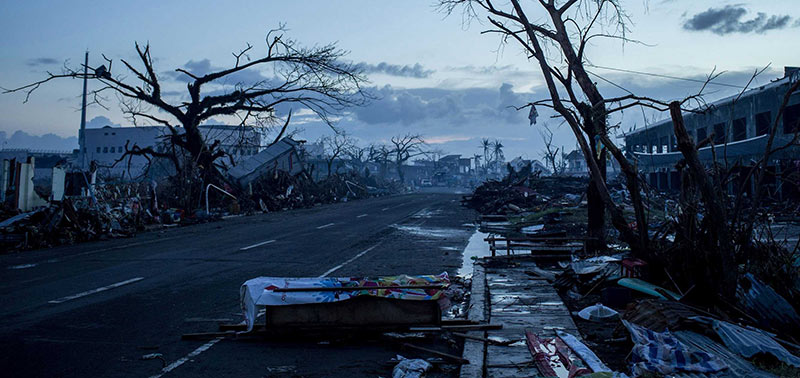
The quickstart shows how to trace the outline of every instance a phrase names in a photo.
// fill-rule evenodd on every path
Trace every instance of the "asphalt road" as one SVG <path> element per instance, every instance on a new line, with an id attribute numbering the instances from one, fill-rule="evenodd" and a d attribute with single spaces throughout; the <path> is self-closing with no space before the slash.
<path id="1" fill-rule="evenodd" d="M 392 375 L 385 362 L 398 351 L 384 344 L 336 344 L 300 342 L 180 341 L 182 333 L 215 331 L 218 321 L 237 322 L 241 320 L 238 298 L 241 283 L 256 276 L 283 276 L 298 277 L 415 274 L 436 274 L 446 271 L 453 275 L 462 264 L 461 252 L 473 230 L 474 214 L 458 205 L 458 195 L 433 193 L 378 198 L 323 206 L 308 209 L 235 218 L 219 222 L 141 234 L 134 238 L 111 240 L 0 256 L 0 375 L 11 377 L 43 376 L 50 377 L 204 377 L 327 376 L 370 377 Z M 142 360 L 143 354 L 160 353 L 168 367 L 163 368 L 161 360 Z"/>

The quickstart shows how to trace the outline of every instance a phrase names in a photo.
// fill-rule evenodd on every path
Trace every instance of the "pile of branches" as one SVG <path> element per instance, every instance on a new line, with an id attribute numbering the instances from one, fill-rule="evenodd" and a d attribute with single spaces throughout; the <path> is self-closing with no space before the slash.
<path id="1" fill-rule="evenodd" d="M 398 188 L 390 183 L 383 183 L 368 179 L 355 173 L 339 174 L 333 174 L 320 181 L 314 181 L 305 171 L 293 176 L 283 171 L 275 171 L 272 175 L 268 175 L 259 179 L 252 184 L 252 194 L 247 205 L 250 210 L 273 211 L 312 207 L 319 204 L 331 203 L 371 197 L 398 192 Z"/>
<path id="2" fill-rule="evenodd" d="M 587 181 L 583 178 L 559 176 L 551 176 L 543 177 L 530 172 L 530 165 L 518 171 L 509 167 L 509 173 L 501 180 L 488 180 L 476 188 L 472 195 L 464 196 L 462 200 L 462 205 L 476 210 L 482 214 L 503 214 L 518 213 L 525 210 L 536 208 L 555 200 L 559 201 L 567 197 L 574 199 L 580 199 L 586 191 Z"/>

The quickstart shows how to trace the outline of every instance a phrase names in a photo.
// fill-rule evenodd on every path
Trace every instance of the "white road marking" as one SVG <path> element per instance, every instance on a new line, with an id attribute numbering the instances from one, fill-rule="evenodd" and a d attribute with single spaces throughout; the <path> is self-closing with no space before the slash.
<path id="1" fill-rule="evenodd" d="M 89 255 L 114 250 L 122 249 L 149 244 L 175 239 L 183 236 L 179 235 L 177 236 L 169 237 L 127 244 L 119 246 L 114 246 L 103 248 L 96 250 L 73 254 L 61 257 L 48 259 L 40 263 L 55 263 L 60 262 L 66 259 Z M 21 269 L 34 267 L 40 264 L 24 264 L 7 268 L 9 269 Z"/>
<path id="2" fill-rule="evenodd" d="M 240 247 L 240 251 L 243 251 L 251 249 L 257 247 L 275 242 L 277 240 L 269 240 L 264 242 L 256 243 L 256 244 L 241 248 Z"/>
<path id="3" fill-rule="evenodd" d="M 59 304 L 68 301 L 76 299 L 93 294 L 109 290 L 115 288 L 130 284 L 145 279 L 142 277 L 138 277 L 116 283 L 106 286 L 90 290 L 69 296 L 64 297 L 59 299 L 49 301 L 48 303 L 53 304 Z"/>
<path id="4" fill-rule="evenodd" d="M 382 208 L 381 211 L 386 211 L 390 209 L 389 207 L 385 207 L 387 208 Z"/>
<path id="5" fill-rule="evenodd" d="M 195 357 L 207 350 L 222 339 L 220 336 L 204 344 L 193 351 L 187 355 L 163 368 L 160 373 L 152 376 L 149 378 L 159 378 L 173 370 Z"/>
<path id="6" fill-rule="evenodd" d="M 316 229 L 322 229 L 335 225 L 335 223 L 330 223 L 320 226 L 316 227 Z"/>
<path id="7" fill-rule="evenodd" d="M 32 264 L 24 264 L 12 266 L 8 267 L 8 269 L 13 269 L 11 270 L 18 269 L 25 269 L 37 266 L 39 264 L 34 263 Z"/>
<path id="8" fill-rule="evenodd" d="M 381 244 L 379 243 L 361 252 L 355 256 L 349 259 L 343 263 L 334 267 L 322 274 L 319 278 L 323 278 L 334 272 L 353 261 L 360 257 L 364 255 L 375 248 Z"/>
<path id="9" fill-rule="evenodd" d="M 365 214 L 358 215 L 357 218 L 360 218 L 368 216 L 369 215 L 365 213 Z"/>

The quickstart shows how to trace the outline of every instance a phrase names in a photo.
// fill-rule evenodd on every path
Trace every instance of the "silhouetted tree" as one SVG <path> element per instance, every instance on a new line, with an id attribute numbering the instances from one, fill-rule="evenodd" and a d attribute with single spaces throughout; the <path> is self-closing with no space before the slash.
<path id="1" fill-rule="evenodd" d="M 128 74 L 116 73 L 112 60 L 104 57 L 106 63 L 85 73 L 83 67 L 75 68 L 66 67 L 61 74 L 48 73 L 46 78 L 17 88 L 7 89 L 3 93 L 24 92 L 26 102 L 30 95 L 42 85 L 53 80 L 69 78 L 85 78 L 98 82 L 101 87 L 90 92 L 96 103 L 103 105 L 105 93 L 116 93 L 123 111 L 136 126 L 140 119 L 166 126 L 169 131 L 168 142 L 192 158 L 182 162 L 171 153 L 157 151 L 150 147 L 134 146 L 127 148 L 126 154 L 167 157 L 171 159 L 179 170 L 188 161 L 198 166 L 207 180 L 219 174 L 213 162 L 225 154 L 217 141 L 206 141 L 198 126 L 212 117 L 237 116 L 241 125 L 254 125 L 268 127 L 283 124 L 278 137 L 285 132 L 291 118 L 280 119 L 275 109 L 280 106 L 297 106 L 309 109 L 325 122 L 332 125 L 332 118 L 346 108 L 363 104 L 370 98 L 360 87 L 367 81 L 360 68 L 341 59 L 347 54 L 334 44 L 306 47 L 287 37 L 282 26 L 267 33 L 263 56 L 250 59 L 254 47 L 249 45 L 233 55 L 232 65 L 228 68 L 206 73 L 194 72 L 190 69 L 176 68 L 176 72 L 187 80 L 187 98 L 171 100 L 164 93 L 161 75 L 154 62 L 149 45 L 135 45 L 138 63 L 119 59 Z M 253 82 L 240 81 L 235 74 L 254 69 L 266 70 L 274 73 L 274 77 Z"/>

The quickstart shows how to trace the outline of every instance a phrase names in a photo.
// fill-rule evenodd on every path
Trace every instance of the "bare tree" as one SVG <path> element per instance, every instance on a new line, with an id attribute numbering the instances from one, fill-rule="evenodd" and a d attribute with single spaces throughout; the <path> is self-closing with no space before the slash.
<path id="1" fill-rule="evenodd" d="M 591 178 L 587 198 L 589 202 L 588 233 L 594 242 L 587 245 L 593 250 L 605 246 L 605 210 L 609 212 L 613 224 L 635 253 L 646 255 L 648 251 L 647 223 L 637 171 L 610 138 L 607 118 L 611 113 L 639 105 L 666 109 L 669 104 L 646 100 L 632 94 L 623 97 L 605 98 L 585 68 L 585 53 L 590 41 L 597 38 L 610 38 L 622 41 L 631 41 L 628 37 L 627 16 L 617 0 L 539 0 L 523 7 L 519 0 L 513 0 L 498 6 L 492 0 L 439 0 L 440 9 L 448 13 L 461 8 L 468 18 L 485 14 L 493 29 L 484 32 L 501 35 L 501 43 L 516 42 L 539 68 L 544 78 L 550 98 L 533 102 L 517 109 L 540 106 L 552 108 L 568 124 L 578 143 L 589 168 Z M 637 229 L 633 230 L 629 227 L 621 208 L 615 204 L 605 184 L 606 154 L 611 154 L 619 163 L 624 174 L 634 207 Z M 545 17 L 537 17 L 534 23 L 529 18 L 526 9 L 531 7 L 544 12 Z"/>
<path id="2" fill-rule="evenodd" d="M 344 155 L 348 158 L 356 171 L 359 172 L 364 168 L 364 164 L 369 160 L 369 147 L 363 147 L 358 145 L 355 140 L 352 140 L 351 145 L 344 151 Z"/>
<path id="3" fill-rule="evenodd" d="M 388 166 L 391 161 L 391 157 L 392 153 L 391 149 L 387 145 L 379 144 L 372 144 L 368 147 L 368 151 L 367 153 L 369 161 L 371 161 L 380 164 L 380 175 L 384 178 L 388 171 Z"/>
<path id="4" fill-rule="evenodd" d="M 391 155 L 401 182 L 405 182 L 405 178 L 404 174 L 403 165 L 411 158 L 425 154 L 425 148 L 426 144 L 421 135 L 415 134 L 407 134 L 403 136 L 396 136 L 391 138 Z"/>
<path id="5" fill-rule="evenodd" d="M 105 93 L 114 93 L 118 96 L 123 111 L 136 126 L 141 120 L 166 126 L 169 131 L 169 142 L 188 154 L 194 164 L 201 168 L 206 180 L 218 176 L 214 161 L 225 154 L 218 141 L 206 141 L 198 126 L 204 121 L 217 116 L 236 116 L 240 121 L 240 125 L 275 126 L 283 124 L 278 134 L 278 139 L 283 135 L 290 121 L 291 113 L 284 119 L 278 116 L 276 108 L 298 106 L 310 109 L 321 119 L 332 126 L 333 117 L 348 107 L 364 104 L 370 98 L 361 88 L 366 79 L 359 67 L 341 60 L 347 53 L 332 44 L 305 48 L 285 35 L 283 26 L 266 34 L 263 56 L 251 59 L 250 54 L 255 52 L 251 44 L 233 54 L 231 67 L 205 73 L 177 67 L 173 75 L 181 75 L 187 82 L 188 99 L 171 100 L 164 90 L 162 76 L 154 63 L 149 45 L 135 45 L 138 62 L 120 61 L 129 75 L 112 71 L 113 61 L 104 56 L 105 64 L 95 68 L 89 68 L 85 75 L 82 68 L 66 68 L 61 74 L 48 73 L 46 78 L 17 88 L 5 89 L 4 93 L 23 92 L 26 100 L 42 85 L 51 81 L 68 78 L 85 78 L 98 82 L 101 86 L 91 92 L 96 103 L 103 106 Z M 141 146 L 132 146 L 125 153 L 170 158 L 180 170 L 182 162 L 168 153 Z M 251 82 L 237 80 L 237 74 L 248 70 L 263 70 L 274 73 L 275 77 Z"/>
<path id="6" fill-rule="evenodd" d="M 539 131 L 546 148 L 541 152 L 541 156 L 545 159 L 546 163 L 550 165 L 554 176 L 557 176 L 562 174 L 566 167 L 563 151 L 558 148 L 553 146 L 553 133 L 545 123 Z"/>
<path id="7" fill-rule="evenodd" d="M 354 142 L 344 131 L 338 132 L 331 136 L 324 136 L 320 138 L 318 142 L 323 146 L 327 168 L 327 174 L 329 178 L 333 172 L 332 168 L 335 161 L 347 153 L 354 145 Z"/>

